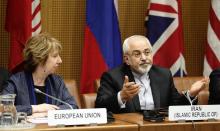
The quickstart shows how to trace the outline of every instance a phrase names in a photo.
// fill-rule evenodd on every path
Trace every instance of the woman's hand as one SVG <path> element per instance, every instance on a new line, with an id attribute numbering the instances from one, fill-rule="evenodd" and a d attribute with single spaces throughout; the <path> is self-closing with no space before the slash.
<path id="1" fill-rule="evenodd" d="M 44 113 L 34 113 L 30 116 L 28 116 L 28 119 L 38 118 L 47 117 L 47 112 L 42 112 Z"/>
<path id="2" fill-rule="evenodd" d="M 35 105 L 31 105 L 32 107 L 32 114 L 35 113 L 45 113 L 46 111 L 46 113 L 50 110 L 55 110 L 59 109 L 59 107 L 55 105 L 49 104 L 44 103 L 44 104 Z"/>

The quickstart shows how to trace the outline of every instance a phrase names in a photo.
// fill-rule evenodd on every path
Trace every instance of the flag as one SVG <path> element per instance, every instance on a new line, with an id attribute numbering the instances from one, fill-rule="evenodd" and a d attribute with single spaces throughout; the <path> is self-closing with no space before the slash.
<path id="1" fill-rule="evenodd" d="M 86 18 L 85 37 L 83 51 L 81 78 L 80 85 L 80 89 L 81 93 L 86 93 L 95 92 L 94 85 L 94 81 L 99 78 L 100 78 L 103 72 L 108 70 L 121 64 L 122 62 L 122 54 L 121 41 L 118 21 L 117 12 L 117 1 L 111 0 L 87 0 L 86 7 Z"/>
<path id="2" fill-rule="evenodd" d="M 209 76 L 212 71 L 213 70 L 220 67 L 220 29 L 220 1 L 218 0 L 212 0 L 210 10 L 209 22 L 208 23 L 207 39 L 205 47 L 204 64 L 204 68 L 203 75 L 205 76 Z"/>
<path id="3" fill-rule="evenodd" d="M 10 34 L 10 48 L 9 65 L 9 69 L 10 71 L 15 72 L 20 69 L 23 61 L 23 50 L 26 42 L 29 37 L 39 33 L 41 32 L 41 27 L 40 6 L 40 0 L 19 0 L 19 2 L 16 0 L 8 0 L 6 14 L 6 23 L 5 27 L 6 29 Z"/>
<path id="4" fill-rule="evenodd" d="M 181 8 L 181 0 L 150 0 L 149 3 L 147 12 L 147 16 L 145 20 L 145 24 L 147 29 L 147 36 L 149 39 L 152 45 L 153 49 L 153 64 L 168 68 L 171 70 L 173 76 L 184 76 L 186 73 L 185 65 L 185 61 L 183 55 L 183 33 L 182 29 Z"/>

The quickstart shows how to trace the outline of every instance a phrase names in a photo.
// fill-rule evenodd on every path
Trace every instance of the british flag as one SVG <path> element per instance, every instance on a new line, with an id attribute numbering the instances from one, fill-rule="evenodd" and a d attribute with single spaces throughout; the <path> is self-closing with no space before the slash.
<path id="1" fill-rule="evenodd" d="M 181 13 L 181 1 L 179 0 L 150 0 L 149 3 L 146 17 L 145 22 L 147 30 L 147 36 L 149 39 L 152 45 L 153 49 L 153 60 L 155 65 L 157 65 L 168 68 L 171 70 L 173 76 L 182 76 L 186 75 L 185 62 L 183 55 L 183 34 L 182 30 Z"/>
<path id="2" fill-rule="evenodd" d="M 210 13 L 208 25 L 207 38 L 205 54 L 204 61 L 204 70 L 203 75 L 205 76 L 209 76 L 212 71 L 213 70 L 220 67 L 220 30 L 219 32 L 220 26 L 220 1 L 218 0 L 212 0 L 210 9 Z"/>

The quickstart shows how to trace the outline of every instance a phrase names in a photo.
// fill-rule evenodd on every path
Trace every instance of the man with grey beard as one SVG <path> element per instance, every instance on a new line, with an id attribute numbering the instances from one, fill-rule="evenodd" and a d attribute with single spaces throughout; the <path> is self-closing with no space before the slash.
<path id="1" fill-rule="evenodd" d="M 166 108 L 171 105 L 180 105 L 189 104 L 188 100 L 184 96 L 183 94 L 179 94 L 177 90 L 174 85 L 172 75 L 169 69 L 163 68 L 158 66 L 152 65 L 153 62 L 152 47 L 148 39 L 145 36 L 137 35 L 126 38 L 123 44 L 123 50 L 124 64 L 109 71 L 104 73 L 101 78 L 100 85 L 97 93 L 97 97 L 95 103 L 95 107 L 100 108 L 107 108 L 108 111 L 112 111 L 114 113 L 121 113 L 138 112 L 142 110 L 152 110 L 162 108 Z M 188 92 L 192 99 L 205 87 L 204 84 L 208 82 L 208 78 L 205 78 L 199 81 L 198 81 L 193 84 Z"/>

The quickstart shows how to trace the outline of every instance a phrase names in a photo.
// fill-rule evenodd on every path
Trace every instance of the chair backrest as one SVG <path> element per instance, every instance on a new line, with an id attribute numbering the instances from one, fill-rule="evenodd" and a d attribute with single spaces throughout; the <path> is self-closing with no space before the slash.
<path id="1" fill-rule="evenodd" d="M 209 95 L 209 91 L 208 90 L 205 90 L 201 91 L 198 95 L 198 105 L 208 105 Z"/>
<path id="2" fill-rule="evenodd" d="M 186 77 L 175 77 L 173 78 L 175 86 L 180 93 L 185 90 L 189 89 L 193 83 L 197 81 L 202 79 L 204 77 L 202 76 L 195 76 L 193 77 L 190 76 Z M 206 84 L 206 88 L 198 94 L 198 104 L 200 105 L 204 105 L 208 104 L 209 92 L 209 86 L 207 85 Z"/>
<path id="3" fill-rule="evenodd" d="M 76 81 L 72 79 L 65 79 L 64 82 L 66 86 L 67 87 L 69 92 L 75 99 L 76 103 L 80 109 L 82 107 L 81 102 L 79 91 L 78 87 L 77 86 Z"/>
<path id="4" fill-rule="evenodd" d="M 100 87 L 100 79 L 96 79 L 94 82 L 94 87 L 96 92 L 97 92 L 99 87 Z"/>
<path id="5" fill-rule="evenodd" d="M 88 93 L 86 94 L 82 94 L 83 108 L 95 108 L 95 102 L 97 94 L 95 93 Z"/>

